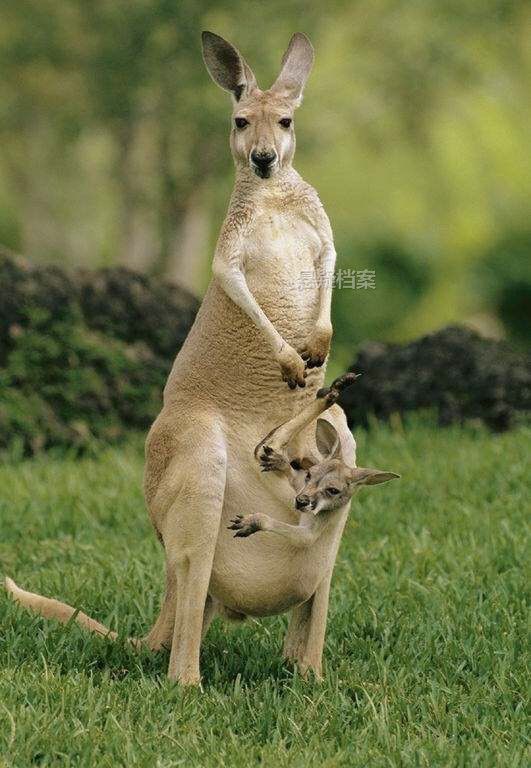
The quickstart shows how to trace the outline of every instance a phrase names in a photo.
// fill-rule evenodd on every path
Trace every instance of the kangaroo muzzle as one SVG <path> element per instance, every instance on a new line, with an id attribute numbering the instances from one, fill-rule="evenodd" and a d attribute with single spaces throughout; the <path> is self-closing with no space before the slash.
<path id="1" fill-rule="evenodd" d="M 250 156 L 251 166 L 256 174 L 261 178 L 269 178 L 273 169 L 277 162 L 278 158 L 275 151 L 264 151 L 258 152 L 253 150 Z"/>
<path id="2" fill-rule="evenodd" d="M 301 494 L 296 497 L 295 501 L 295 505 L 298 510 L 302 510 L 308 508 L 310 505 L 310 499 L 308 495 Z"/>

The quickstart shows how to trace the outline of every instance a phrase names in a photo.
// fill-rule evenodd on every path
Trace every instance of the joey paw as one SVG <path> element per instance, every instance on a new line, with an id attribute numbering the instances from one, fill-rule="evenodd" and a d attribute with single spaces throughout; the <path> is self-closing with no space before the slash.
<path id="1" fill-rule="evenodd" d="M 228 526 L 228 530 L 236 530 L 234 537 L 247 537 L 261 530 L 260 522 L 257 516 L 253 514 L 245 516 L 237 515 L 231 521 L 232 525 Z"/>

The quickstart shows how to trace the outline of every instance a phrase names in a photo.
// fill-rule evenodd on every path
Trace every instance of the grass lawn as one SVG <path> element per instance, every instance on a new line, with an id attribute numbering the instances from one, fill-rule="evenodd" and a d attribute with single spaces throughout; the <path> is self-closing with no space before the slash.
<path id="1" fill-rule="evenodd" d="M 529 429 L 493 437 L 485 431 L 438 429 L 420 421 L 401 431 L 379 428 L 358 435 L 360 463 L 401 472 L 402 480 L 365 492 L 355 503 L 340 551 L 333 584 L 326 649 L 326 679 L 323 684 L 307 683 L 281 664 L 280 649 L 286 616 L 232 626 L 216 621 L 205 642 L 202 657 L 204 692 L 184 691 L 165 681 L 167 659 L 84 634 L 76 625 L 64 627 L 26 613 L 0 593 L 0 766 L 99 766 L 320 766 L 529 766 L 530 753 L 526 751 L 526 509 L 528 488 L 525 462 L 530 443 Z M 155 616 L 162 589 L 162 553 L 148 522 L 141 495 L 142 443 L 133 439 L 127 447 L 104 449 L 84 459 L 47 456 L 29 461 L 6 463 L 0 468 L 0 570 L 15 577 L 21 586 L 61 598 L 126 634 L 144 634 Z"/>

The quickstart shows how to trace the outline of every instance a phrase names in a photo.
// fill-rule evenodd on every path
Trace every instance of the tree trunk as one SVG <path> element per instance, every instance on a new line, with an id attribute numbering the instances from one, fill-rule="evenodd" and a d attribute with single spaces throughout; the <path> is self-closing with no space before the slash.
<path id="1" fill-rule="evenodd" d="M 136 134 L 136 124 L 132 120 L 122 122 L 115 134 L 118 150 L 116 165 L 116 175 L 119 184 L 120 204 L 120 220 L 118 236 L 117 259 L 118 263 L 136 270 L 143 271 L 147 269 L 151 260 L 155 248 L 153 234 L 148 212 L 139 206 L 140 191 L 138 186 L 137 179 L 142 177 L 141 169 L 135 168 L 134 157 Z"/>
<path id="2" fill-rule="evenodd" d="M 196 189 L 189 197 L 178 227 L 174 233 L 165 271 L 165 276 L 188 289 L 193 293 L 198 293 L 202 286 L 202 278 L 207 256 L 209 233 L 209 218 L 206 208 L 203 203 L 204 195 L 201 189 Z"/>

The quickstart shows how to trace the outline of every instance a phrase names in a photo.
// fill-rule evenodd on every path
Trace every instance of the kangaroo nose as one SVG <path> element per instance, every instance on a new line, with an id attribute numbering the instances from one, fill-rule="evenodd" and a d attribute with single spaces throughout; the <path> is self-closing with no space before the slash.
<path id="1" fill-rule="evenodd" d="M 251 154 L 251 158 L 252 162 L 262 170 L 266 169 L 274 163 L 276 159 L 276 152 L 270 152 L 264 151 L 260 152 L 254 151 Z"/>
<path id="2" fill-rule="evenodd" d="M 310 504 L 310 500 L 308 496 L 306 495 L 300 495 L 296 497 L 296 508 L 299 509 L 303 509 L 309 505 Z"/>

